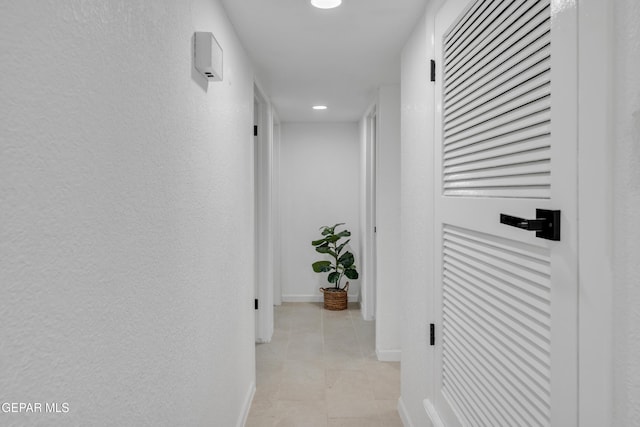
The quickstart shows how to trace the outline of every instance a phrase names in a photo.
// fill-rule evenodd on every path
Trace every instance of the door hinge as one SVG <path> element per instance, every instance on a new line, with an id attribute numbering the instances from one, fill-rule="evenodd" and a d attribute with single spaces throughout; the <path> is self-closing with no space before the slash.
<path id="1" fill-rule="evenodd" d="M 430 325 L 430 346 L 434 346 L 435 344 L 435 326 L 432 322 Z"/>
<path id="2" fill-rule="evenodd" d="M 254 301 L 255 310 L 258 310 L 259 308 L 259 301 L 260 300 L 256 299 Z"/>
<path id="3" fill-rule="evenodd" d="M 374 233 L 377 233 L 377 227 L 374 226 Z"/>
<path id="4" fill-rule="evenodd" d="M 434 59 L 430 60 L 430 80 L 431 82 L 435 82 L 436 80 L 436 64 Z"/>
<path id="5" fill-rule="evenodd" d="M 254 125 L 254 136 L 258 136 L 258 126 L 256 125 Z"/>

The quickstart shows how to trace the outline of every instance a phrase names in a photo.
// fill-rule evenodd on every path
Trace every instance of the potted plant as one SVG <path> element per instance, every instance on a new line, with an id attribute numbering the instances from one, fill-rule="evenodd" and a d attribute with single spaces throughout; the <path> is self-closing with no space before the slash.
<path id="1" fill-rule="evenodd" d="M 351 240 L 341 241 L 352 234 L 347 230 L 337 232 L 336 228 L 345 224 L 339 223 L 331 227 L 327 226 L 320 227 L 322 238 L 311 242 L 317 252 L 323 254 L 330 256 L 333 260 L 323 260 L 312 263 L 313 271 L 317 273 L 329 273 L 327 278 L 332 287 L 320 288 L 324 296 L 324 308 L 331 310 L 343 310 L 347 308 L 347 297 L 349 282 L 347 281 L 344 287 L 340 287 L 342 279 L 345 275 L 348 279 L 354 280 L 358 278 L 358 274 L 353 253 L 344 249 Z"/>

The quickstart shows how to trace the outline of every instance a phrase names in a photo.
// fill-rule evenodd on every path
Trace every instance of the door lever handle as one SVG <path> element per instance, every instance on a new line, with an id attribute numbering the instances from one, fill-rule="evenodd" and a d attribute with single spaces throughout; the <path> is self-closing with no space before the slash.
<path id="1" fill-rule="evenodd" d="M 500 214 L 500 222 L 503 224 L 508 225 L 526 230 L 533 231 L 541 231 L 543 228 L 544 219 L 531 219 L 529 220 L 525 219 L 504 214 Z"/>
<path id="2" fill-rule="evenodd" d="M 552 210 L 536 209 L 536 219 L 525 219 L 505 214 L 500 214 L 500 223 L 511 226 L 530 231 L 536 231 L 536 237 L 556 241 L 560 241 L 560 215 L 561 211 L 557 210 Z"/>

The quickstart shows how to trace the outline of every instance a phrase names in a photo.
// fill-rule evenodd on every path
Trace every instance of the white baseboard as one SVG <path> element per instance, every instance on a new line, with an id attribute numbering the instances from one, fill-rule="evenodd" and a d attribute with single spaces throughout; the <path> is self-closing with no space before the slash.
<path id="1" fill-rule="evenodd" d="M 432 402 L 428 399 L 424 399 L 423 404 L 428 417 L 431 421 L 434 427 L 445 427 L 445 426 L 437 411 Z"/>
<path id="2" fill-rule="evenodd" d="M 323 302 L 323 295 L 282 295 L 282 302 Z M 357 301 L 358 295 L 356 294 L 348 294 L 348 301 L 351 302 Z"/>
<path id="3" fill-rule="evenodd" d="M 282 301 L 285 302 L 322 302 L 323 300 L 323 296 L 321 295 L 282 295 Z"/>
<path id="4" fill-rule="evenodd" d="M 401 350 L 384 350 L 376 349 L 376 353 L 378 361 L 389 362 L 400 362 L 401 360 Z"/>
<path id="5" fill-rule="evenodd" d="M 238 427 L 244 427 L 247 421 L 248 417 L 256 390 L 256 385 L 254 381 L 250 385 L 248 392 L 243 403 L 242 410 L 240 417 L 236 425 Z"/>
<path id="6" fill-rule="evenodd" d="M 402 396 L 398 399 L 398 404 L 397 409 L 404 427 L 414 427 L 409 416 L 406 406 L 405 406 L 403 401 Z"/>

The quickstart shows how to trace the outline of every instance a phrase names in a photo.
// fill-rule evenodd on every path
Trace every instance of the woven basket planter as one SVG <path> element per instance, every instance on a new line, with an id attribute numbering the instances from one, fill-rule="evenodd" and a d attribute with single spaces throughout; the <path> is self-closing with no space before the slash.
<path id="1" fill-rule="evenodd" d="M 320 290 L 324 296 L 324 308 L 328 310 L 338 311 L 347 309 L 348 303 L 348 291 L 349 285 L 348 281 L 344 288 L 340 289 L 332 288 L 320 288 Z"/>

